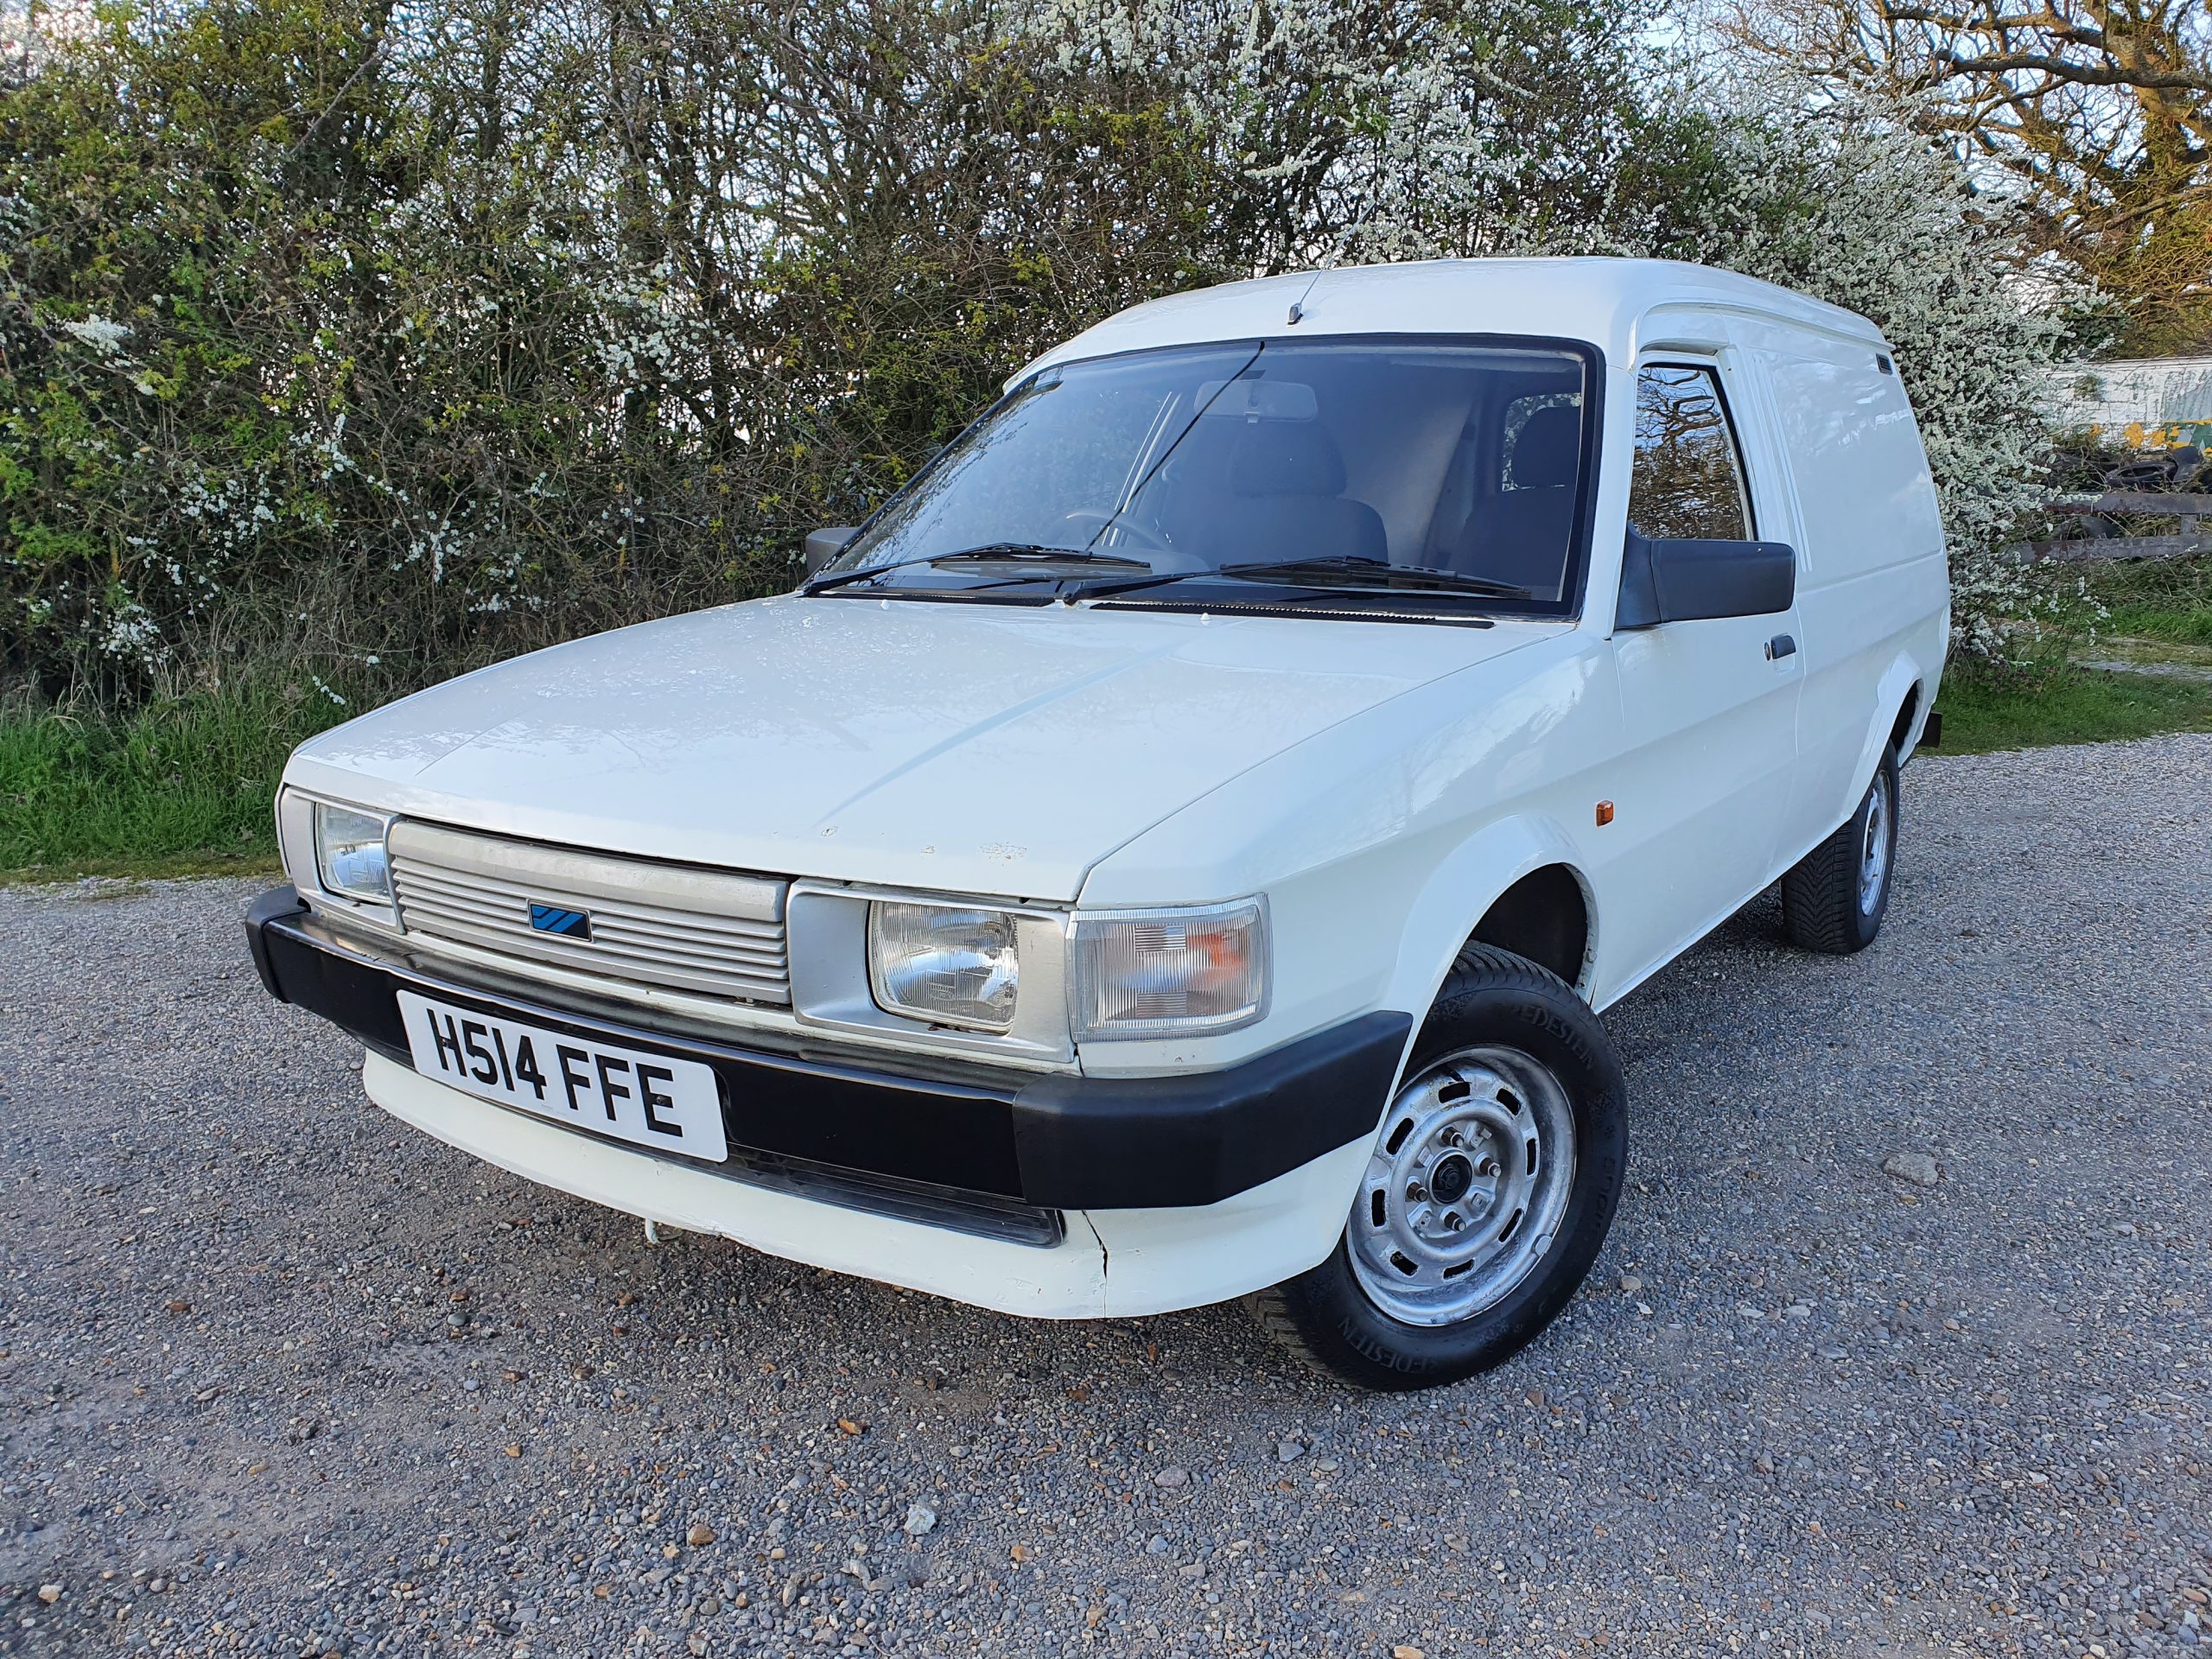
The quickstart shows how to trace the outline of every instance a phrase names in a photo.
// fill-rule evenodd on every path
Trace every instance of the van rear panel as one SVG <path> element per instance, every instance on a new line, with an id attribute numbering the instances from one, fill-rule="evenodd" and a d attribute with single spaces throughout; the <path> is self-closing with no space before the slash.
<path id="1" fill-rule="evenodd" d="M 1919 685 L 1916 713 L 1932 693 L 1942 660 L 1948 581 L 1942 524 L 1930 470 L 1903 382 L 1886 345 L 1780 324 L 1757 327 L 1753 356 L 1764 377 L 1800 522 L 1798 599 L 1805 674 L 1799 716 L 1800 761 L 1790 839 L 1800 851 L 1822 838 L 1853 809 L 1897 710 Z"/>

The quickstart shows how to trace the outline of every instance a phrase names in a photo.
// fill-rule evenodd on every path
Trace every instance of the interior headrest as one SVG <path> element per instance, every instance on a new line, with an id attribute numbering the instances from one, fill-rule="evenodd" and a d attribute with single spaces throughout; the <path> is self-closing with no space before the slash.
<path id="1" fill-rule="evenodd" d="M 1342 454 L 1332 435 L 1318 421 L 1261 421 L 1249 423 L 1240 434 L 1229 467 L 1230 488 L 1236 495 L 1249 497 L 1297 495 L 1333 497 L 1341 494 L 1347 480 Z"/>
<path id="2" fill-rule="evenodd" d="M 1513 446 L 1511 459 L 1512 481 L 1516 489 L 1570 486 L 1575 480 L 1580 461 L 1581 411 L 1578 406 L 1562 404 L 1545 408 L 1531 415 L 1522 426 Z"/>

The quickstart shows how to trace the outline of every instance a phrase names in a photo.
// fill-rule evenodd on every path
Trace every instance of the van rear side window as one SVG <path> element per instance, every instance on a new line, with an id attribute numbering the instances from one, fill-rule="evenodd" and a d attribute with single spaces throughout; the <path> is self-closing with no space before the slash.
<path id="1" fill-rule="evenodd" d="M 1647 537 L 1749 540 L 1754 533 L 1739 449 L 1716 378 L 1709 367 L 1652 363 L 1638 371 L 1636 448 L 1631 474 L 1629 517 L 1635 528 Z"/>

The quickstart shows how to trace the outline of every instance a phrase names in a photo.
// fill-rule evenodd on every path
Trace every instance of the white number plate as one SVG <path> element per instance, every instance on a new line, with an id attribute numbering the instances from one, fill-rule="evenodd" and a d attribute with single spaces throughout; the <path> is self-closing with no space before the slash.
<path id="1" fill-rule="evenodd" d="M 416 1069 L 424 1077 L 565 1124 L 653 1148 L 711 1161 L 726 1160 L 727 1149 L 716 1081 L 711 1068 L 698 1062 L 613 1046 L 439 1003 L 403 989 L 397 994 Z"/>

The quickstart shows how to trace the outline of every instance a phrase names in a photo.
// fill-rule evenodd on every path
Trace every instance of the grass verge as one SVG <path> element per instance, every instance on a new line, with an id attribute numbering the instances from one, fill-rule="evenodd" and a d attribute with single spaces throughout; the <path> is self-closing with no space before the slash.
<path id="1" fill-rule="evenodd" d="M 2099 635 L 2157 639 L 2212 646 L 2212 556 L 2175 560 L 2113 561 L 2080 567 L 2082 579 L 2091 594 L 2108 608 L 2109 617 L 2099 626 Z"/>
<path id="2" fill-rule="evenodd" d="M 270 804 L 285 760 L 294 745 L 327 721 L 305 699 L 250 692 L 199 694 L 148 705 L 122 715 L 0 705 L 0 880 L 37 880 L 87 874 L 151 876 L 266 871 L 276 862 Z"/>
<path id="3" fill-rule="evenodd" d="M 1955 664 L 1942 683 L 1936 704 L 1944 716 L 1942 753 L 1972 753 L 2023 747 L 2130 739 L 2176 731 L 2212 730 L 2212 683 L 2144 674 L 2094 671 L 2068 666 L 2018 677 L 1962 671 Z"/>

